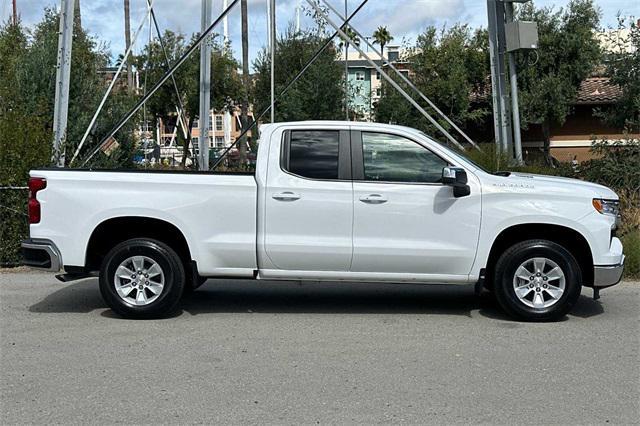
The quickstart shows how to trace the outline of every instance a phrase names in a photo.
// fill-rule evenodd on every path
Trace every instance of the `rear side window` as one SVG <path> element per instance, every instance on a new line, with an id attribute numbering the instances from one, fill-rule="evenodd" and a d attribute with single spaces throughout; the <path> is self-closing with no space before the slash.
<path id="1" fill-rule="evenodd" d="M 318 130 L 316 131 L 291 131 L 288 152 L 288 158 L 285 162 L 284 168 L 291 173 L 303 177 L 315 179 L 338 179 L 340 136 L 339 131 L 332 131 Z"/>

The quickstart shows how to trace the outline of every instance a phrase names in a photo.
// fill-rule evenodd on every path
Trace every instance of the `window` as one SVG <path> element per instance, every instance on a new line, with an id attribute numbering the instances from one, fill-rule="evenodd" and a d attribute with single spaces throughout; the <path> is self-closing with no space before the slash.
<path id="1" fill-rule="evenodd" d="M 223 116 L 221 115 L 215 115 L 215 127 L 216 131 L 222 131 L 223 129 Z"/>
<path id="2" fill-rule="evenodd" d="M 209 148 L 215 148 L 213 138 L 211 137 L 208 138 Z"/>
<path id="3" fill-rule="evenodd" d="M 409 71 L 407 70 L 400 70 L 400 72 L 404 77 L 409 78 Z"/>
<path id="4" fill-rule="evenodd" d="M 378 70 L 376 73 L 376 79 L 380 80 L 381 78 L 381 74 Z"/>
<path id="5" fill-rule="evenodd" d="M 224 145 L 224 137 L 216 136 L 215 139 L 215 143 L 216 147 L 223 147 Z"/>
<path id="6" fill-rule="evenodd" d="M 339 137 L 339 131 L 291 131 L 288 149 L 289 153 L 288 160 L 285 169 L 292 173 L 303 177 L 317 179 L 338 179 Z"/>
<path id="7" fill-rule="evenodd" d="M 360 71 L 356 71 L 358 72 L 355 72 L 355 77 L 356 81 L 363 81 L 365 80 L 365 76 L 364 72 Z"/>
<path id="8" fill-rule="evenodd" d="M 364 164 L 364 179 L 368 181 L 436 183 L 441 180 L 442 169 L 449 164 L 422 146 L 408 139 L 394 135 L 378 133 L 368 133 L 362 132 Z"/>
<path id="9" fill-rule="evenodd" d="M 380 97 L 381 95 L 381 88 L 376 88 L 375 91 L 376 96 Z"/>

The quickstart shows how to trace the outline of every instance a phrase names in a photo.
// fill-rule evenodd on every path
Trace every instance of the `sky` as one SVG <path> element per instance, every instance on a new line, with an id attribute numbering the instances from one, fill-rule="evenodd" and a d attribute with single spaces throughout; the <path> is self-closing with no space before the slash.
<path id="1" fill-rule="evenodd" d="M 404 38 L 410 42 L 429 25 L 443 26 L 458 23 L 466 23 L 473 27 L 487 26 L 486 2 L 482 0 L 370 0 L 352 21 L 354 27 L 364 35 L 371 35 L 378 26 L 387 26 L 394 38 L 393 44 L 400 44 Z M 113 58 L 124 51 L 124 27 L 123 0 L 80 0 L 83 26 L 98 39 L 107 43 Z M 189 34 L 200 30 L 200 12 L 201 0 L 154 0 L 154 10 L 162 30 L 168 29 Z M 267 44 L 267 0 L 249 0 L 249 36 L 250 58 L 254 60 L 260 49 Z M 603 26 L 616 26 L 616 15 L 640 17 L 640 0 L 595 0 L 601 10 Z M 31 26 L 41 19 L 45 7 L 58 8 L 61 0 L 17 0 L 18 11 L 24 25 Z M 297 4 L 308 7 L 306 0 L 277 0 L 277 21 L 278 32 L 285 30 L 295 20 Z M 229 28 L 231 44 L 236 57 L 240 57 L 240 9 L 239 3 L 229 15 Z M 145 17 L 147 0 L 131 0 L 131 30 L 133 34 Z M 0 0 L 0 16 L 4 22 L 12 15 L 12 0 Z M 535 0 L 536 6 L 552 6 L 556 8 L 568 5 L 568 0 Z M 137 51 L 149 37 L 148 27 L 146 23 L 133 50 Z M 212 0 L 214 19 L 221 12 L 223 0 Z M 301 15 L 301 25 L 303 29 L 313 24 L 311 18 L 303 11 Z M 332 5 L 342 12 L 345 6 L 345 0 L 329 0 Z M 361 0 L 347 0 L 348 11 L 352 11 L 360 4 Z M 222 33 L 222 25 L 215 31 Z"/>

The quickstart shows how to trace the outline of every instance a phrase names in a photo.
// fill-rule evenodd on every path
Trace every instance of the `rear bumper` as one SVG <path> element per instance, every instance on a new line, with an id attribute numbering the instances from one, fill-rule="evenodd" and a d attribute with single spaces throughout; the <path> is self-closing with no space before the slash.
<path id="1" fill-rule="evenodd" d="M 52 241 L 41 239 L 29 239 L 22 242 L 23 265 L 54 272 L 59 271 L 62 267 L 62 261 L 59 250 Z"/>
<path id="2" fill-rule="evenodd" d="M 598 288 L 602 288 L 612 286 L 620 282 L 623 273 L 624 267 L 624 254 L 620 263 L 616 265 L 594 266 L 594 287 Z"/>

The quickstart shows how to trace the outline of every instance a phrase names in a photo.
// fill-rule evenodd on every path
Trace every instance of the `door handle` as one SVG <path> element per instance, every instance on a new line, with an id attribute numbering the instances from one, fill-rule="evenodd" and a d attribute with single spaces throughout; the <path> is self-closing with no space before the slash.
<path id="1" fill-rule="evenodd" d="M 364 196 L 360 197 L 360 201 L 370 204 L 382 204 L 388 201 L 387 198 L 379 194 L 371 194 Z"/>
<path id="2" fill-rule="evenodd" d="M 277 193 L 272 195 L 272 198 L 279 201 L 294 201 L 299 199 L 301 195 L 288 191 L 284 191 L 286 192 Z"/>

